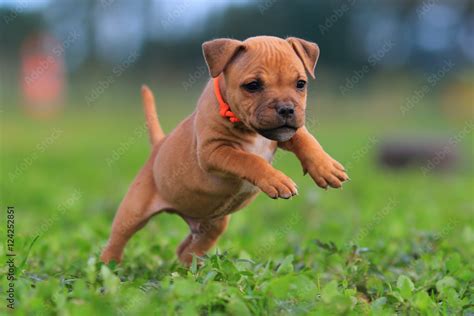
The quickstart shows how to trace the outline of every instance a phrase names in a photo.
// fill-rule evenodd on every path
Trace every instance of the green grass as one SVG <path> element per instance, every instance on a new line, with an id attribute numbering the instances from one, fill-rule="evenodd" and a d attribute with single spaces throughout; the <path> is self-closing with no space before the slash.
<path id="1" fill-rule="evenodd" d="M 15 244 L 17 268 L 15 285 L 16 311 L 20 314 L 102 315 L 245 314 L 282 315 L 290 314 L 391 315 L 395 313 L 441 315 L 474 313 L 474 283 L 473 170 L 472 133 L 462 139 L 464 164 L 454 172 L 422 174 L 419 168 L 393 172 L 377 167 L 374 157 L 376 144 L 388 130 L 406 131 L 434 130 L 445 135 L 455 135 L 462 125 L 452 126 L 437 118 L 424 116 L 423 126 L 414 112 L 410 120 L 361 118 L 366 114 L 345 115 L 337 121 L 328 109 L 322 109 L 317 126 L 310 126 L 329 153 L 348 166 L 352 181 L 345 185 L 343 190 L 321 190 L 307 177 L 303 177 L 298 161 L 288 153 L 278 153 L 275 165 L 298 183 L 300 195 L 290 200 L 272 200 L 262 195 L 247 208 L 233 215 L 228 230 L 200 267 L 183 268 L 176 262 L 175 249 L 187 233 L 187 227 L 178 216 L 162 215 L 155 218 L 131 240 L 126 249 L 124 261 L 120 266 L 102 266 L 97 257 L 106 240 L 116 208 L 128 186 L 149 152 L 146 133 L 137 129 L 143 124 L 142 113 L 118 108 L 111 115 L 111 110 L 81 112 L 70 110 L 61 119 L 38 123 L 14 113 L 6 113 L 2 119 L 2 204 L 1 235 L 5 237 L 5 208 L 14 204 L 16 212 Z M 159 113 L 167 131 L 171 129 L 189 109 L 162 109 Z M 5 264 L 0 269 L 3 297 L 7 288 Z M 5 259 L 6 247 L 2 242 L 0 256 Z M 6 311 L 4 297 L 0 311 Z"/>

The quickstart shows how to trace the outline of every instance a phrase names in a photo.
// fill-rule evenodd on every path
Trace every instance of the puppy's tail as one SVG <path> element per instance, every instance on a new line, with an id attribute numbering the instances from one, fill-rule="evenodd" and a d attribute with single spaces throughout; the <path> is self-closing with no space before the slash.
<path id="1" fill-rule="evenodd" d="M 157 116 L 154 97 L 152 92 L 147 85 L 142 85 L 142 89 L 141 89 L 143 101 L 144 110 L 146 118 L 146 122 L 149 134 L 150 143 L 153 146 L 158 143 L 161 139 L 165 137 L 165 135 L 161 127 Z"/>

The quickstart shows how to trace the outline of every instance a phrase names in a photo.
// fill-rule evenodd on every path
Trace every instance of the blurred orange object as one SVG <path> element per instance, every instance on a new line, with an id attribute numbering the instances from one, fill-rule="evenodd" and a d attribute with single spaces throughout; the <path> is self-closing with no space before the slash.
<path id="1" fill-rule="evenodd" d="M 42 33 L 38 33 L 26 38 L 22 44 L 21 53 L 21 68 L 20 85 L 25 106 L 27 113 L 35 117 L 50 117 L 58 112 L 62 108 L 65 83 L 65 78 L 63 49 L 61 49 L 61 44 L 51 35 Z"/>

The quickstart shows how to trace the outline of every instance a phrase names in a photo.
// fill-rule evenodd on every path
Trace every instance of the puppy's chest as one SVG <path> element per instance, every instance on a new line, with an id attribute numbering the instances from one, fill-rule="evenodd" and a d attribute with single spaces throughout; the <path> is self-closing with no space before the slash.
<path id="1" fill-rule="evenodd" d="M 277 143 L 259 135 L 243 145 L 244 151 L 254 154 L 261 157 L 267 161 L 271 162 L 277 148 Z"/>
<path id="2" fill-rule="evenodd" d="M 253 200 L 259 191 L 258 187 L 243 179 L 234 179 L 229 183 L 221 183 L 218 188 L 225 188 L 225 196 L 215 207 L 212 212 L 212 217 L 217 217 L 232 213 L 240 209 Z M 242 149 L 244 151 L 261 157 L 270 163 L 272 160 L 277 147 L 277 143 L 259 136 L 242 145 Z M 228 178 L 220 179 L 226 182 Z M 232 188 L 230 191 L 228 187 Z"/>

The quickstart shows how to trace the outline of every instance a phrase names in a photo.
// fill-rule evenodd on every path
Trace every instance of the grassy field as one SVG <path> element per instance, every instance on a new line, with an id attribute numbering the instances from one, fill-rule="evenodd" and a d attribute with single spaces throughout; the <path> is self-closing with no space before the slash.
<path id="1" fill-rule="evenodd" d="M 301 194 L 290 200 L 272 200 L 261 194 L 247 209 L 233 215 L 228 230 L 200 267 L 183 268 L 176 262 L 175 249 L 187 233 L 187 227 L 178 216 L 162 215 L 155 218 L 128 243 L 123 264 L 104 266 L 98 261 L 98 255 L 107 238 L 114 213 L 128 185 L 147 156 L 149 149 L 139 104 L 135 110 L 115 109 L 67 110 L 61 119 L 40 122 L 28 119 L 16 112 L 2 113 L 1 186 L 2 198 L 1 241 L 6 234 L 6 205 L 15 206 L 15 249 L 16 255 L 15 312 L 26 315 L 137 315 L 253 314 L 376 315 L 411 314 L 444 315 L 474 314 L 474 276 L 473 139 L 471 131 L 460 142 L 464 160 L 456 171 L 422 173 L 418 167 L 409 170 L 389 171 L 375 165 L 374 151 L 387 131 L 434 131 L 449 136 L 456 135 L 463 128 L 463 124 L 449 125 L 435 115 L 412 114 L 409 121 L 389 115 L 376 119 L 365 116 L 370 110 L 337 116 L 327 108 L 318 113 L 317 123 L 310 126 L 328 152 L 348 167 L 351 180 L 342 190 L 320 190 L 308 177 L 304 177 L 296 159 L 287 153 L 278 153 L 275 165 L 296 181 Z M 158 110 L 167 131 L 189 112 L 189 108 L 169 107 Z M 2 299 L 1 312 L 6 312 L 6 243 L 2 242 L 0 271 Z"/>

